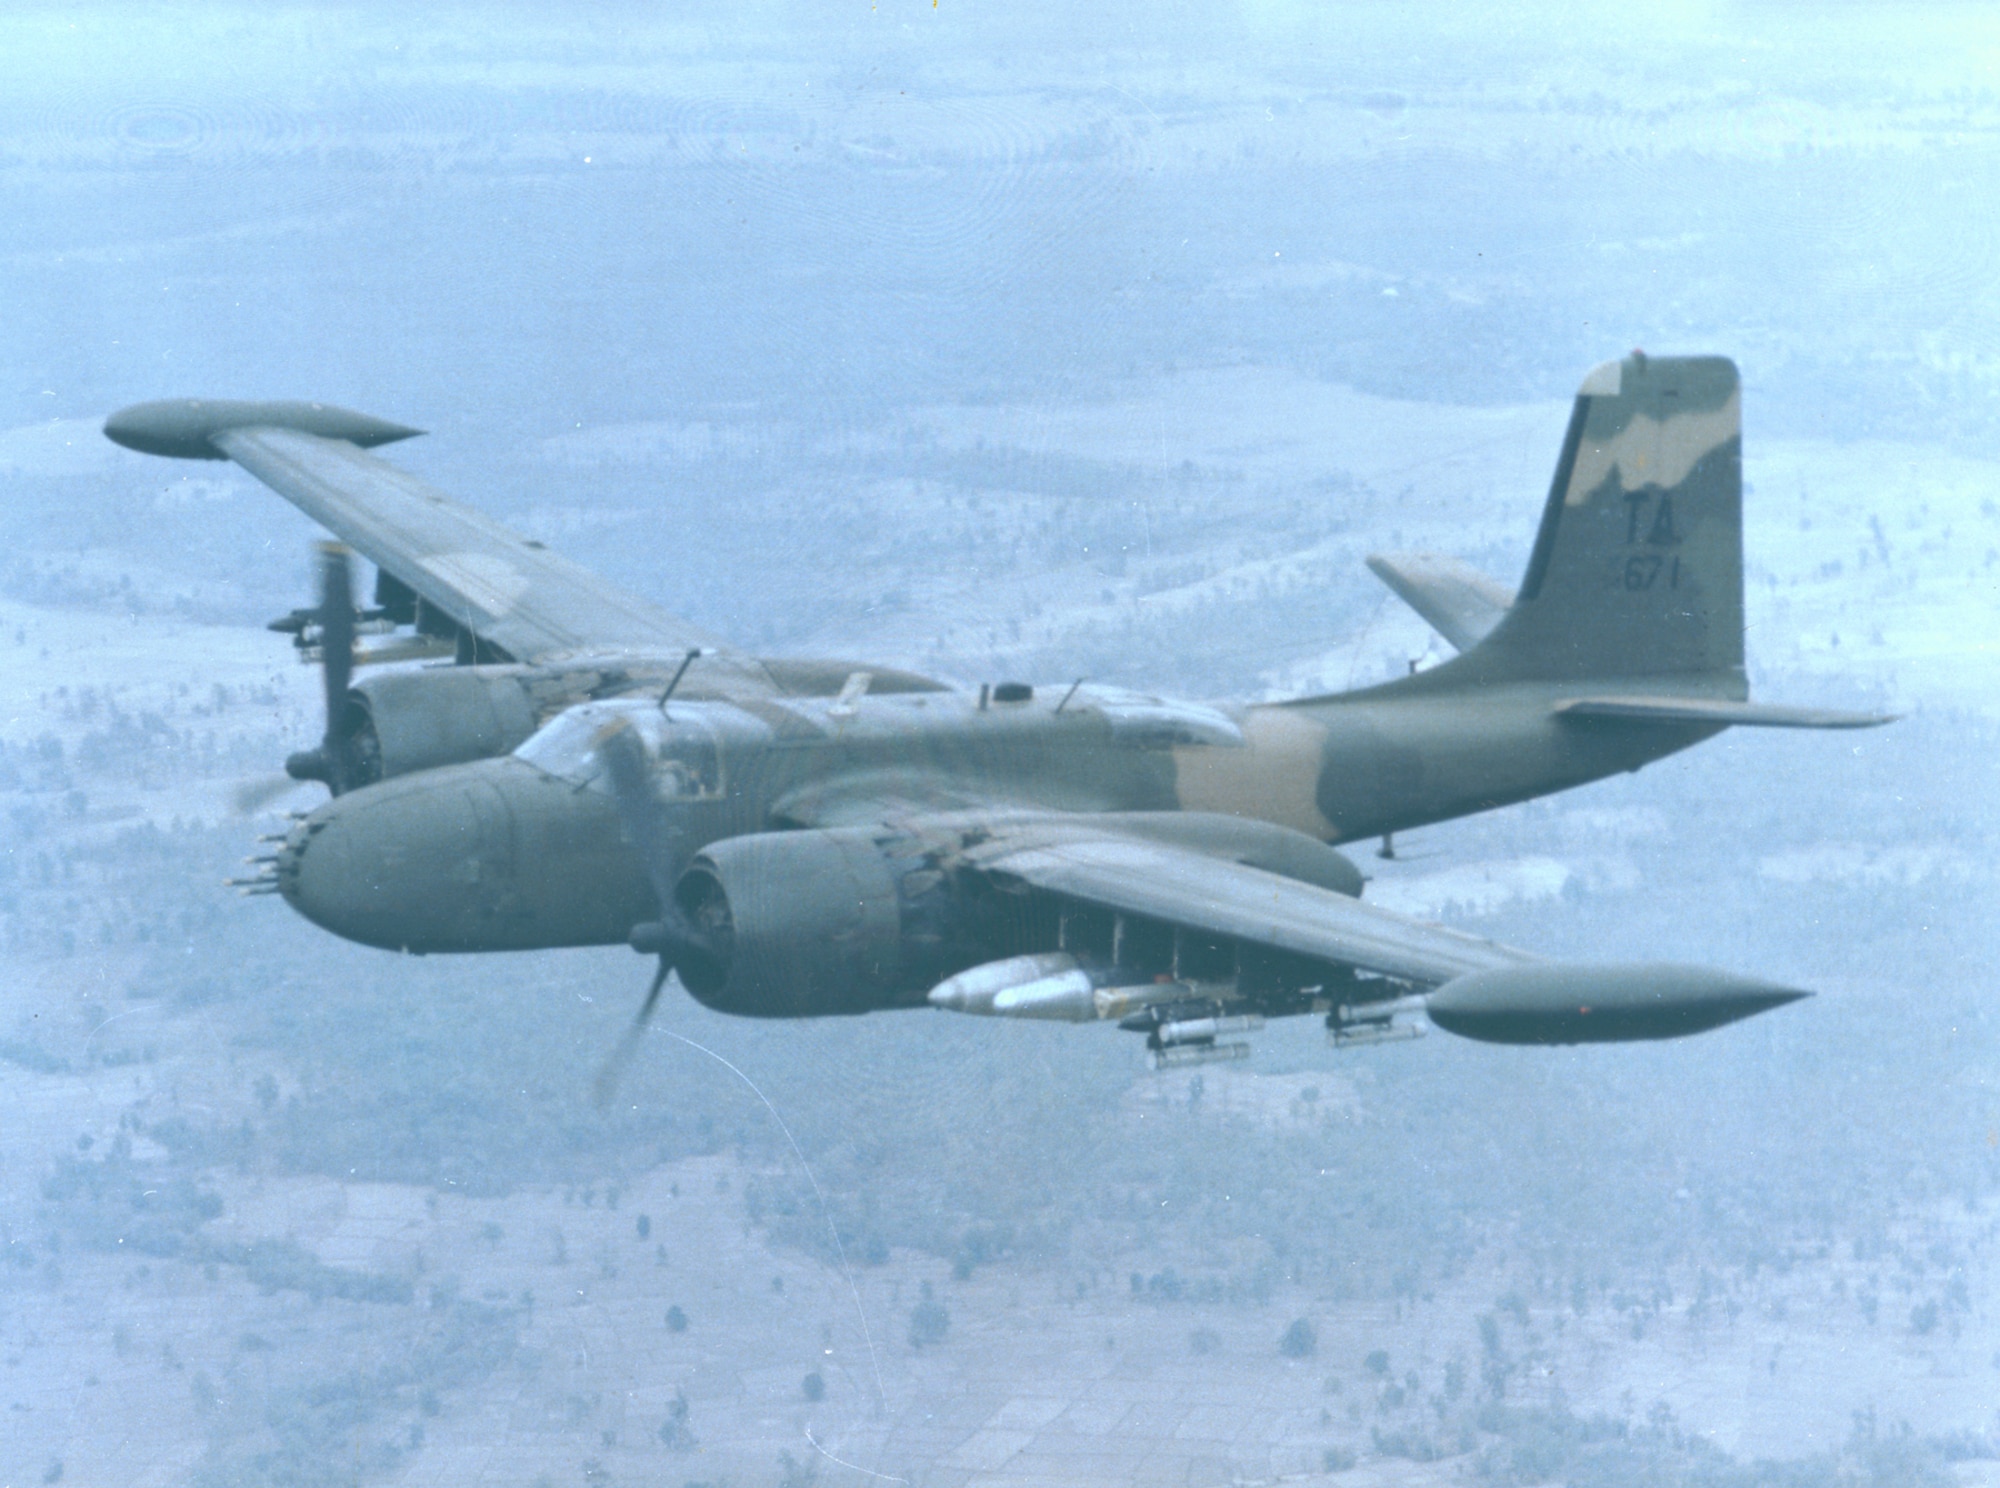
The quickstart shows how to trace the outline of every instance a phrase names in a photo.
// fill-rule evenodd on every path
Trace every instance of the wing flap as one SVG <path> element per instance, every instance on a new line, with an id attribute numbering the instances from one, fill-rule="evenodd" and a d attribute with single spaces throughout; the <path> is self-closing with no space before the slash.
<path id="1" fill-rule="evenodd" d="M 1472 971 L 1523 965 L 1535 960 L 1526 953 L 1361 903 L 1338 892 L 1195 851 L 1107 832 L 1082 822 L 1073 830 L 1005 830 L 967 855 L 980 867 L 1042 890 L 1121 912 L 1433 987 Z"/>
<path id="2" fill-rule="evenodd" d="M 1814 729 L 1854 729 L 1874 727 L 1893 722 L 1896 715 L 1845 711 L 1694 697 L 1615 696 L 1564 700 L 1553 709 L 1561 717 L 1722 726 L 1739 726 Z"/>

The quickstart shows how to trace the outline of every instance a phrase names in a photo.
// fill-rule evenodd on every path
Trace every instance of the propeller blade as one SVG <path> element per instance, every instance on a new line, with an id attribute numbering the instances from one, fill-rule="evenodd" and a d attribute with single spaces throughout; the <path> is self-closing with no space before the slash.
<path id="1" fill-rule="evenodd" d="M 353 673 L 356 619 L 350 549 L 341 544 L 328 542 L 318 544 L 320 587 L 319 624 L 325 706 L 324 748 L 330 761 L 337 757 L 338 731 Z"/>
<path id="2" fill-rule="evenodd" d="M 685 918 L 673 894 L 683 863 L 683 835 L 655 796 L 646 752 L 633 725 L 621 719 L 602 730 L 595 740 L 626 834 L 641 854 L 658 909 L 658 919 L 634 927 L 630 938 L 635 950 L 658 955 L 657 970 L 636 1018 L 599 1073 L 594 1087 L 598 1108 L 607 1106 L 656 1006 L 666 978 L 677 965 L 693 963 L 712 954 L 705 940 Z"/>
<path id="3" fill-rule="evenodd" d="M 289 775 L 259 778 L 238 784 L 231 794 L 231 806 L 235 816 L 254 816 L 272 802 L 298 787 L 301 781 Z"/>
<path id="4" fill-rule="evenodd" d="M 663 954 L 644 1000 L 635 1018 L 599 1071 L 593 1085 L 595 1105 L 601 1110 L 608 1108 L 625 1068 L 636 1050 L 659 999 L 660 993 L 671 968 Z"/>
<path id="5" fill-rule="evenodd" d="M 629 722 L 619 721 L 607 727 L 594 741 L 606 771 L 625 831 L 639 852 L 651 883 L 662 921 L 672 933 L 686 929 L 673 894 L 680 870 L 680 835 L 662 811 L 652 789 L 650 769 L 636 731 Z"/>
<path id="6" fill-rule="evenodd" d="M 340 732 L 355 661 L 356 614 L 354 605 L 350 550 L 338 543 L 324 542 L 317 544 L 320 604 L 311 615 L 319 630 L 324 709 L 323 737 L 317 748 L 292 754 L 285 762 L 286 774 L 296 781 L 321 781 L 337 796 L 345 787 L 345 752 Z M 282 627 L 305 612 L 296 612 L 285 621 L 273 623 Z"/>

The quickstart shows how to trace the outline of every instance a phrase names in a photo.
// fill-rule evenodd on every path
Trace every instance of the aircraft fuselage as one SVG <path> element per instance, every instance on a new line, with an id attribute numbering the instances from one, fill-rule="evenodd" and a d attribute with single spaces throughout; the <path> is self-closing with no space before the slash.
<path id="1" fill-rule="evenodd" d="M 747 702 L 599 702 L 570 711 L 512 755 L 413 773 L 337 796 L 294 825 L 278 858 L 277 886 L 295 909 L 327 930 L 365 944 L 417 952 L 494 951 L 619 943 L 656 912 L 646 874 L 591 750 L 592 734 L 620 716 L 647 722 L 656 798 L 690 853 L 725 838 L 798 827 L 865 824 L 953 811 L 1199 812 L 1265 823 L 1327 843 L 1351 842 L 1468 814 L 1639 767 L 1715 733 L 1702 726 L 1565 721 L 1552 710 L 1562 693 L 1542 684 L 1465 695 L 1352 697 L 1309 703 L 1218 710 L 1087 689 L 1064 702 L 1060 688 L 1005 702 L 957 692 Z"/>

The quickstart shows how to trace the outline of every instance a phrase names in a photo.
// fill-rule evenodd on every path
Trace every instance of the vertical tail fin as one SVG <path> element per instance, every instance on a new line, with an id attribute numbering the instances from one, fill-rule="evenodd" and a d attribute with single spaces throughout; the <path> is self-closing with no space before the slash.
<path id="1" fill-rule="evenodd" d="M 1579 391 L 1526 575 L 1510 611 L 1488 637 L 1456 663 L 1493 681 L 1701 675 L 1724 681 L 1732 695 L 1742 697 L 1743 645 L 1740 396 L 1736 365 L 1724 357 L 1648 358 L 1638 353 L 1592 370 Z"/>

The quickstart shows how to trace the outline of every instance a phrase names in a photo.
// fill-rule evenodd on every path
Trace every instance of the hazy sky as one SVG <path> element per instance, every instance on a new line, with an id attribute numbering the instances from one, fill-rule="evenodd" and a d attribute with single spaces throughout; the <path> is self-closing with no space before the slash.
<path id="1" fill-rule="evenodd" d="M 1984 8 L 1602 7 L 976 7 L 739 7 L 663 16 L 656 7 L 470 9 L 142 7 L 12 12 L 0 25 L 0 176 L 9 226 L 0 266 L 16 355 L 34 369 L 13 391 L 12 424 L 179 388 L 380 397 L 431 423 L 471 402 L 548 425 L 706 398 L 858 406 L 1074 391 L 1178 362 L 1275 361 L 1396 391 L 1498 402 L 1564 394 L 1582 366 L 1629 346 L 1727 345 L 1794 420 L 1810 418 L 1830 362 L 1876 366 L 1885 385 L 1841 415 L 1953 426 L 1986 417 L 1923 407 L 1993 367 L 1991 68 L 2000 24 Z"/>
<path id="2" fill-rule="evenodd" d="M 809 1151 L 835 1210 L 898 1260 L 868 1274 L 896 1345 L 924 1266 L 971 1337 L 979 1316 L 1072 1318 L 1020 1371 L 1091 1395 L 1103 1337 L 1179 1359 L 1192 1325 L 1126 1283 L 1177 1266 L 1337 1291 L 1349 1235 L 1376 1247 L 1369 1317 L 1381 1317 L 1403 1235 L 1442 1288 L 1477 1244 L 1509 1252 L 1419 1317 L 1427 1391 L 1531 1267 L 1539 1327 L 1579 1288 L 1615 1291 L 1697 1255 L 1745 1302 L 1740 1378 L 1704 1364 L 1671 1386 L 1608 1297 L 1592 1303 L 1619 1362 L 1576 1370 L 1615 1409 L 1628 1377 L 1776 1453 L 1819 1448 L 1862 1400 L 1814 1328 L 1845 1328 L 1931 1429 L 1983 1423 L 1923 1375 L 1948 1339 L 1971 1398 L 1992 1347 L 1969 1321 L 1914 1343 L 1909 1312 L 1964 1283 L 1992 1167 L 1990 738 L 1991 666 L 1965 664 L 1991 632 L 2000 418 L 2000 15 L 1990 7 L 851 3 L 729 6 L 9 6 L 0 25 L 0 579 L 13 751 L 6 889 L 12 1078 L 62 1093 L 0 1197 L 26 1215 L 89 1130 L 174 1138 L 136 1161 L 224 1185 L 249 1238 L 292 1233 L 286 1185 L 374 1180 L 408 1200 L 478 1170 L 523 1269 L 556 1315 L 549 1227 L 570 1225 L 581 1274 L 619 1246 L 630 1296 L 675 1277 L 590 1188 L 629 1171 L 679 1199 L 676 1161 L 748 1154 L 786 1265 L 815 1266 L 823 1215 L 793 1164 Z M 187 778 L 215 802 L 314 737 L 312 683 L 276 636 L 230 632 L 309 601 L 309 523 L 234 469 L 142 459 L 98 437 L 107 411 L 171 394 L 328 399 L 429 429 L 394 461 L 744 645 L 875 657 L 961 678 L 1103 679 L 1231 697 L 1374 679 L 1430 644 L 1361 569 L 1367 551 L 1436 546 L 1517 576 L 1577 379 L 1632 346 L 1734 355 L 1744 370 L 1752 677 L 1774 702 L 1891 702 L 1918 717 L 1862 739 L 1725 737 L 1638 777 L 1422 835 L 1373 890 L 1549 954 L 1709 961 L 1828 994 L 1697 1044 L 1521 1054 L 1446 1041 L 1333 1056 L 1305 1019 L 1267 1030 L 1251 1070 L 1365 1109 L 1367 1126 L 1204 1126 L 1163 1144 L 1135 1049 L 1108 1030 L 966 1030 L 923 1018 L 770 1025 L 710 1016 L 675 993 L 658 1026 L 697 1034 L 765 1083 L 768 1108 L 713 1062 L 656 1038 L 617 1127 L 583 1114 L 581 1093 L 644 988 L 645 964 L 620 949 L 510 960 L 382 957 L 220 892 L 252 829 L 182 823 Z M 195 1371 L 346 1370 L 359 1345 L 292 1290 L 272 1300 L 230 1264 L 186 1294 Z M 707 1235 L 672 1256 L 784 1323 L 784 1398 L 854 1310 L 825 1267 L 826 1321 L 782 1318 L 770 1277 L 729 1274 L 748 1201 L 702 1169 Z M 955 1247 L 1020 1221 L 1023 1250 L 1089 1307 L 1026 1309 L 947 1283 Z M 150 1351 L 148 1406 L 224 1456 L 265 1428 L 253 1392 L 188 1428 L 189 1389 Z M 148 1330 L 155 1295 L 76 1242 L 69 1290 Z M 629 1371 L 528 1332 L 557 1407 Z M 484 1419 L 483 1374 L 427 1421 L 433 1462 Z M 1287 1300 L 1218 1356 L 1230 1379 L 1270 1364 Z M 156 1107 L 91 1104 L 114 1052 L 162 1094 Z M 271 1317 L 323 1330 L 297 1360 L 237 1348 Z M 676 1385 L 659 1372 L 629 1440 L 653 1441 Z M 112 1350 L 98 1326 L 67 1355 L 91 1379 Z M 75 1409 L 79 1442 L 119 1414 L 99 1397 Z M 1329 1363 L 1361 1384 L 1359 1334 Z M 1307 1421 L 1332 1398 L 1297 1375 Z"/>

